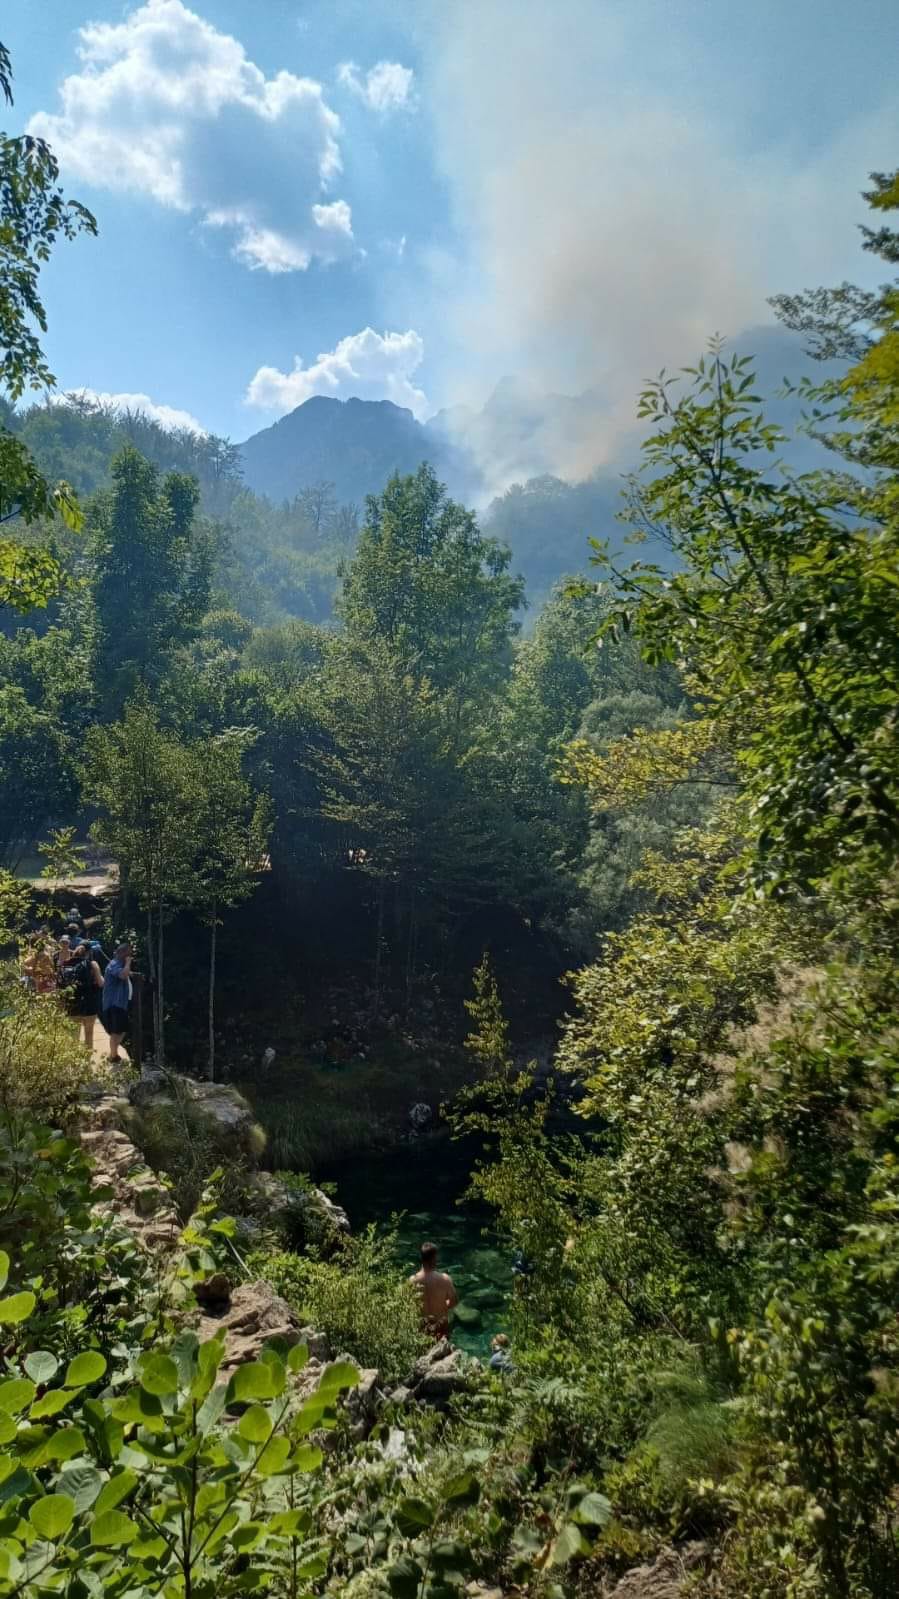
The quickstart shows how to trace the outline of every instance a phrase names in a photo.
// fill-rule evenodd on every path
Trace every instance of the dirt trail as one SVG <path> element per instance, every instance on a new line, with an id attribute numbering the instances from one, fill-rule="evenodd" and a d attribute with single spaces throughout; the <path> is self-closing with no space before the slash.
<path id="1" fill-rule="evenodd" d="M 107 1062 L 109 1058 L 109 1036 L 106 1031 L 99 1016 L 98 1016 L 95 1023 L 92 1053 L 94 1059 L 101 1062 Z M 120 1055 L 124 1061 L 130 1061 L 130 1057 L 124 1045 L 120 1045 Z"/>

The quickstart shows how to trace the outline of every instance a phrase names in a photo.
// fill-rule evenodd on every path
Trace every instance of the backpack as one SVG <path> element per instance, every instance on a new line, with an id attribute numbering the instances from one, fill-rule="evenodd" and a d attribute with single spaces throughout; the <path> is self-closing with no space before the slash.
<path id="1" fill-rule="evenodd" d="M 92 957 L 88 956 L 63 973 L 62 982 L 66 991 L 67 1003 L 71 1015 L 91 1015 L 96 1008 L 96 996 L 97 990 L 92 969 Z"/>

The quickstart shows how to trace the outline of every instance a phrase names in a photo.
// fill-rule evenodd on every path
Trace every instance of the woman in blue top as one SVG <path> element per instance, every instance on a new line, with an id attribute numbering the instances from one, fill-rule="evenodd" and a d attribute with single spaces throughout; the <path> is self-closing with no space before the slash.
<path id="1" fill-rule="evenodd" d="M 109 1036 L 110 1051 L 109 1058 L 111 1062 L 118 1062 L 123 1058 L 119 1053 L 122 1038 L 127 1028 L 132 987 L 130 977 L 133 950 L 129 943 L 121 943 L 115 947 L 113 957 L 107 965 L 103 980 L 102 1011 L 103 1025 Z"/>

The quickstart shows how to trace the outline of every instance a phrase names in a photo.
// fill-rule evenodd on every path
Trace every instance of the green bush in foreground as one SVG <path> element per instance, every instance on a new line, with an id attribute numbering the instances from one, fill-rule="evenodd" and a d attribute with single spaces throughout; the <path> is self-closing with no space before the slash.
<path id="1" fill-rule="evenodd" d="M 357 1381 L 358 1371 L 346 1362 L 325 1368 L 314 1391 L 299 1402 L 291 1395 L 290 1378 L 305 1365 L 307 1349 L 265 1350 L 260 1361 L 239 1367 L 228 1383 L 217 1381 L 225 1346 L 220 1338 L 201 1344 L 194 1333 L 185 1330 L 167 1348 L 141 1354 L 132 1371 L 110 1372 L 104 1355 L 88 1349 L 63 1366 L 50 1350 L 31 1350 L 0 1387 L 0 1595 L 30 1599 L 49 1592 L 148 1599 L 152 1596 L 233 1595 L 273 1584 L 293 1599 L 328 1567 L 327 1548 L 314 1533 L 307 1477 L 321 1467 L 322 1452 L 307 1441 L 310 1432 L 334 1425 L 336 1400 Z M 36 1306 L 35 1294 L 27 1290 L 0 1300 L 0 1323 L 18 1337 Z M 0 1277 L 5 1284 L 9 1261 L 1 1256 Z M 241 1411 L 229 1424 L 225 1412 Z"/>

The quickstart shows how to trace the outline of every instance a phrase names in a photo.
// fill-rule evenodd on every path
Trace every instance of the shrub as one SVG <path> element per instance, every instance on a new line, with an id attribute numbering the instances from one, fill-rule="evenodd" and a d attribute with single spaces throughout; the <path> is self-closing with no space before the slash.
<path id="1" fill-rule="evenodd" d="M 38 996 L 23 988 L 13 963 L 4 963 L 0 968 L 0 1107 L 9 1112 L 25 1110 L 52 1120 L 61 1119 L 74 1107 L 85 1084 L 98 1071 L 88 1052 L 78 1043 L 73 1026 L 55 995 Z"/>
<path id="2" fill-rule="evenodd" d="M 326 1262 L 284 1253 L 259 1261 L 259 1268 L 308 1323 L 327 1333 L 334 1348 L 379 1369 L 385 1383 L 404 1379 L 418 1355 L 428 1346 L 422 1330 L 418 1300 L 411 1286 L 396 1273 L 394 1237 L 370 1227 L 361 1236 L 345 1240 L 338 1260 Z"/>

